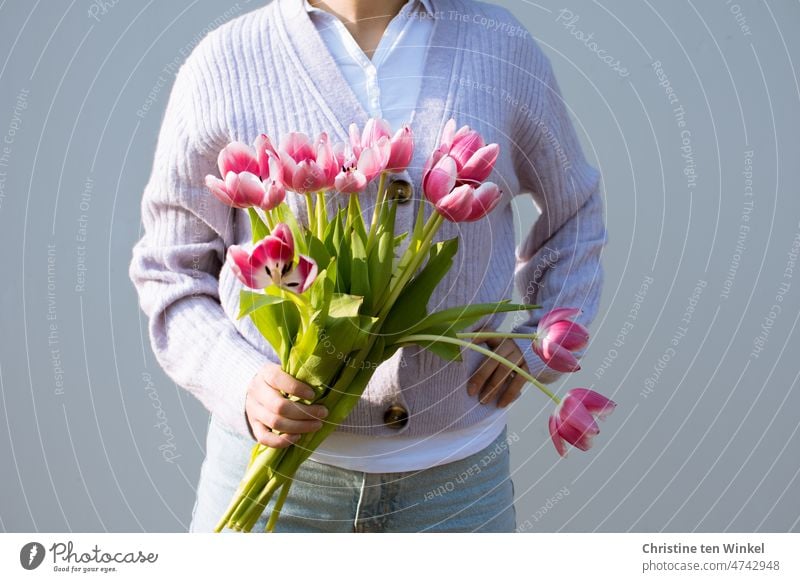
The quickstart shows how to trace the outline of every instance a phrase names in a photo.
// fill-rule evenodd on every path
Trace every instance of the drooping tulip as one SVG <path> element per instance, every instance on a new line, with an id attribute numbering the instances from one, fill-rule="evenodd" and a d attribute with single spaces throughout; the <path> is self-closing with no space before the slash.
<path id="1" fill-rule="evenodd" d="M 228 258 L 232 271 L 243 284 L 253 289 L 263 289 L 272 284 L 300 293 L 308 289 L 316 278 L 318 269 L 314 260 L 304 255 L 299 255 L 297 264 L 294 263 L 295 246 L 293 236 L 288 226 L 282 223 L 273 228 L 272 233 L 259 242 L 250 253 L 237 244 L 228 248 Z"/>
<path id="2" fill-rule="evenodd" d="M 560 372 L 573 372 L 580 369 L 579 362 L 572 352 L 583 348 L 587 345 L 589 338 L 588 330 L 584 326 L 571 320 L 581 312 L 576 308 L 556 308 L 544 315 L 540 320 L 537 327 L 537 337 L 533 342 L 532 349 L 545 363 L 549 367 Z"/>
<path id="3" fill-rule="evenodd" d="M 594 437 L 600 432 L 596 419 L 603 420 L 614 411 L 617 404 L 597 392 L 584 388 L 574 388 L 567 393 L 549 419 L 549 431 L 555 447 L 560 456 L 565 457 L 567 453 L 566 442 L 586 452 L 591 448 Z"/>

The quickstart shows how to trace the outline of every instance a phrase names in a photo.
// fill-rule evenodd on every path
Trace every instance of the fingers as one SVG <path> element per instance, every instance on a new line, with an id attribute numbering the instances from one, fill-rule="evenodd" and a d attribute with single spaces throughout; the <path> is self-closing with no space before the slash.
<path id="1" fill-rule="evenodd" d="M 519 397 L 524 386 L 527 382 L 525 378 L 517 374 L 508 384 L 505 390 L 500 397 L 497 404 L 500 409 L 508 405 Z"/>
<path id="2" fill-rule="evenodd" d="M 505 386 L 507 381 L 512 376 L 512 370 L 504 365 L 499 364 L 492 375 L 484 385 L 479 395 L 479 401 L 483 404 L 491 402 Z M 505 355 L 502 357 L 509 357 Z"/>
<path id="3" fill-rule="evenodd" d="M 471 397 L 477 394 L 481 403 L 486 404 L 496 399 L 498 407 L 506 406 L 518 397 L 526 382 L 524 378 L 512 373 L 511 369 L 490 358 L 486 358 L 473 375 L 468 384 L 468 393 Z M 490 338 L 486 343 L 495 353 L 522 368 L 527 369 L 523 355 L 519 348 L 513 340 L 506 339 Z"/>
<path id="4" fill-rule="evenodd" d="M 286 448 L 298 441 L 301 435 L 297 434 L 292 435 L 288 434 L 276 434 L 272 432 L 261 422 L 257 420 L 252 420 L 251 424 L 256 440 L 263 445 L 275 448 Z"/>
<path id="5" fill-rule="evenodd" d="M 266 410 L 271 412 L 277 416 L 293 420 L 311 421 L 325 419 L 328 414 L 328 410 L 324 405 L 318 404 L 308 405 L 301 402 L 295 402 L 285 397 L 278 391 L 266 385 L 265 390 L 260 390 L 257 395 L 257 400 Z M 273 425 L 270 425 L 274 428 L 279 428 Z"/>
<path id="6" fill-rule="evenodd" d="M 314 432 L 323 427 L 323 419 L 328 416 L 328 408 L 319 404 L 308 404 L 290 399 L 287 395 L 311 401 L 315 396 L 314 391 L 308 386 L 282 371 L 275 365 L 268 365 L 263 367 L 250 384 L 246 406 L 247 416 L 257 441 L 264 445 L 276 448 L 285 448 L 298 441 L 303 434 Z"/>
<path id="7" fill-rule="evenodd" d="M 306 400 L 312 400 L 316 395 L 312 388 L 283 371 L 277 365 L 269 365 L 261 369 L 260 374 L 261 378 L 271 387 L 287 394 Z"/>
<path id="8" fill-rule="evenodd" d="M 328 415 L 324 406 L 318 405 L 308 405 L 292 402 L 273 389 L 268 388 L 259 395 L 260 399 L 255 402 L 251 408 L 254 418 L 267 426 L 281 432 L 287 432 L 293 434 L 303 434 L 319 430 L 323 424 L 321 419 Z"/>
<path id="9" fill-rule="evenodd" d="M 467 391 L 470 396 L 474 396 L 483 390 L 485 384 L 495 371 L 499 364 L 496 360 L 486 357 L 472 376 L 469 381 Z"/>

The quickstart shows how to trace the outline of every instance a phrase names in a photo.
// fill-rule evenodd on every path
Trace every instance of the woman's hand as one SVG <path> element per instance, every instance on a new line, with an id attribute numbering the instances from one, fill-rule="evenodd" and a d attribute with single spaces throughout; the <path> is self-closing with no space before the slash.
<path id="1" fill-rule="evenodd" d="M 254 437 L 261 444 L 275 448 L 285 448 L 295 443 L 305 433 L 315 432 L 323 426 L 322 421 L 328 414 L 327 408 L 320 404 L 309 405 L 292 401 L 280 392 L 307 400 L 314 399 L 315 393 L 310 387 L 281 370 L 280 366 L 271 362 L 264 365 L 248 384 L 245 406 L 246 417 Z M 283 434 L 276 434 L 270 429 L 274 429 Z"/>
<path id="2" fill-rule="evenodd" d="M 515 373 L 504 365 L 487 356 L 468 382 L 468 392 L 469 396 L 479 395 L 480 403 L 487 404 L 497 399 L 497 407 L 504 407 L 511 403 L 519 396 L 526 381 L 523 377 Z M 498 355 L 507 359 L 526 371 L 528 371 L 522 351 L 512 339 L 488 338 L 481 342 Z"/>

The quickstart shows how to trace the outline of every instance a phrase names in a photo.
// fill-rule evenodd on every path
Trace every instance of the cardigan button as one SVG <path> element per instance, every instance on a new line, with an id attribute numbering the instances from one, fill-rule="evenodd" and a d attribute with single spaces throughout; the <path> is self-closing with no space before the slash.
<path id="1" fill-rule="evenodd" d="M 397 429 L 402 429 L 407 424 L 409 416 L 408 411 L 402 406 L 397 404 L 393 404 L 385 411 L 383 419 L 385 424 L 390 428 Z"/>
<path id="2" fill-rule="evenodd" d="M 401 205 L 406 204 L 411 201 L 413 194 L 413 187 L 411 183 L 404 179 L 396 179 L 390 183 L 387 189 L 387 195 L 390 200 L 397 200 L 398 204 Z"/>

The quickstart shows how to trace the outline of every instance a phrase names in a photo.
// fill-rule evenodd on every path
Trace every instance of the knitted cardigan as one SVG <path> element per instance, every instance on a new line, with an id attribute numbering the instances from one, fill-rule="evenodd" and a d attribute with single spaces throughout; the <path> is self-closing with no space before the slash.
<path id="1" fill-rule="evenodd" d="M 129 273 L 148 319 L 152 349 L 167 375 L 193 395 L 233 432 L 250 439 L 244 411 L 247 385 L 259 367 L 278 358 L 248 318 L 236 319 L 241 285 L 225 263 L 227 246 L 247 243 L 251 235 L 246 213 L 220 204 L 204 187 L 204 176 L 216 173 L 216 154 L 231 140 L 250 142 L 262 131 L 277 141 L 287 132 L 328 133 L 333 141 L 346 139 L 350 123 L 364 124 L 369 117 L 337 68 L 300 0 L 276 0 L 218 27 L 200 42 L 177 73 L 162 123 L 151 173 L 142 197 L 143 236 L 134 247 Z M 543 305 L 543 309 L 511 315 L 514 332 L 533 332 L 542 313 L 558 305 L 582 308 L 578 321 L 588 326 L 597 314 L 602 283 L 601 251 L 607 239 L 598 171 L 586 162 L 548 59 L 521 24 L 504 8 L 471 0 L 432 0 L 434 25 L 412 129 L 416 142 L 413 161 L 404 176 L 416 190 L 413 202 L 398 207 L 397 232 L 409 230 L 421 202 L 421 171 L 449 117 L 478 130 L 490 142 L 499 143 L 501 153 L 491 178 L 505 192 L 501 203 L 488 217 L 470 224 L 444 224 L 437 239 L 459 236 L 459 249 L 454 266 L 431 298 L 430 309 L 511 298 L 515 283 L 524 301 Z M 468 350 L 462 362 L 449 362 L 416 347 L 402 349 L 377 369 L 360 402 L 339 430 L 374 436 L 420 436 L 466 427 L 484 418 L 494 409 L 467 395 L 466 382 L 483 357 Z M 529 194 L 542 214 L 516 250 L 512 197 Z M 553 382 L 560 374 L 547 369 L 525 341 L 519 341 L 530 371 L 543 382 Z M 386 408 L 396 404 L 407 408 L 410 418 L 402 429 L 387 427 L 383 419 Z M 290 193 L 288 201 L 302 221 L 306 217 L 301 197 Z M 375 185 L 362 197 L 366 216 L 375 197 Z M 497 327 L 504 320 L 499 315 L 475 326 Z M 540 406 L 544 399 L 523 400 L 525 406 Z M 331 193 L 329 204 L 342 203 Z"/>

